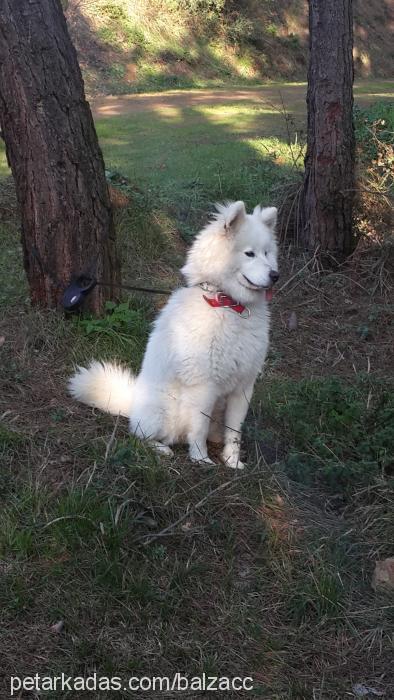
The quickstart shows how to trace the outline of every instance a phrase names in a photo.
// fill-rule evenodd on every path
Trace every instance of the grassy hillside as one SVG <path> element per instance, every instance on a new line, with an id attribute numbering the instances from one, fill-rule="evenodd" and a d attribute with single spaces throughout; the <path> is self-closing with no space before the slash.
<path id="1" fill-rule="evenodd" d="M 308 53 L 307 2 L 303 0 L 277 0 L 244 0 L 240 2 L 223 0 L 68 0 L 66 14 L 73 40 L 77 48 L 88 94 L 111 94 L 182 87 L 219 86 L 233 84 L 253 84 L 274 79 L 305 79 Z M 389 28 L 394 19 L 388 0 L 355 0 L 355 68 L 357 77 L 391 77 L 394 56 Z"/>

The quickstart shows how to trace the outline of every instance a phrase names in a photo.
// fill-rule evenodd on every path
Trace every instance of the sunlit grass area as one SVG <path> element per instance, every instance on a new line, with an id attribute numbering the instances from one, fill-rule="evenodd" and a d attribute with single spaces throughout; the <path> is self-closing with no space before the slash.
<path id="1" fill-rule="evenodd" d="M 164 110 L 151 112 L 148 118 L 143 114 L 99 120 L 96 125 L 108 167 L 123 173 L 134 183 L 148 186 L 162 199 L 175 205 L 179 205 L 179 199 L 190 199 L 191 194 L 198 200 L 207 202 L 237 196 L 246 199 L 250 206 L 254 200 L 266 200 L 280 169 L 274 162 L 281 156 L 284 168 L 291 165 L 290 149 L 284 141 L 283 129 L 279 117 L 264 109 L 260 111 L 243 106 L 227 110 L 223 108 L 196 109 L 188 108 L 170 114 Z"/>

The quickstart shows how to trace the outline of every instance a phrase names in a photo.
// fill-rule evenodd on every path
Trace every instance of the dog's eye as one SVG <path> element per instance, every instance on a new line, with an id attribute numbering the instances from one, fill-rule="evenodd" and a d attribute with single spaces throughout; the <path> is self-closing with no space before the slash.
<path id="1" fill-rule="evenodd" d="M 268 255 L 268 253 L 266 250 L 265 252 L 265 257 L 269 256 Z"/>
<path id="2" fill-rule="evenodd" d="M 252 251 L 245 251 L 245 255 L 247 255 L 249 257 L 255 257 L 255 253 Z"/>

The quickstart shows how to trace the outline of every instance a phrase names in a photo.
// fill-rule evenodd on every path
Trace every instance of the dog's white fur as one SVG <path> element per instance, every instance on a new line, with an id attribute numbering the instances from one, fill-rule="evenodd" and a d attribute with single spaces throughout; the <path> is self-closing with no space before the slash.
<path id="1" fill-rule="evenodd" d="M 130 431 L 140 438 L 149 440 L 159 451 L 172 455 L 169 445 L 187 441 L 191 460 L 211 463 L 207 451 L 207 440 L 224 443 L 223 460 L 231 468 L 243 468 L 239 458 L 241 427 L 246 415 L 256 378 L 263 366 L 269 343 L 269 312 L 264 290 L 272 286 L 270 271 L 277 271 L 277 248 L 274 232 L 278 212 L 274 207 L 264 208 L 257 206 L 251 215 L 246 214 L 244 202 L 239 201 L 218 206 L 213 221 L 198 234 L 188 254 L 186 263 L 182 270 L 188 286 L 175 291 L 158 317 L 151 333 L 140 373 L 136 378 L 126 369 L 114 364 L 94 362 L 86 369 L 80 367 L 69 383 L 70 393 L 78 400 L 108 412 L 128 416 L 130 423 Z M 248 307 L 250 315 L 247 319 L 227 308 L 212 308 L 202 296 L 213 296 L 200 288 L 201 283 L 209 283 L 210 289 L 219 290 Z"/>

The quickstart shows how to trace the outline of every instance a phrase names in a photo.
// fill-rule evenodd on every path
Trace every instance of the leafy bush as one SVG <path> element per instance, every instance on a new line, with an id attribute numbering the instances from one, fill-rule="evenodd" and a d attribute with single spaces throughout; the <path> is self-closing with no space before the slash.
<path id="1" fill-rule="evenodd" d="M 357 203 L 355 215 L 355 227 L 362 242 L 365 246 L 368 242 L 379 242 L 379 248 L 382 267 L 378 277 L 383 280 L 383 270 L 390 275 L 390 263 L 393 259 L 392 209 L 394 194 L 394 147 L 393 143 L 394 125 L 394 104 L 379 102 L 365 109 L 354 108 L 354 121 L 357 149 L 358 173 L 358 188 Z"/>
<path id="2" fill-rule="evenodd" d="M 185 9 L 193 13 L 199 14 L 202 18 L 203 17 L 209 14 L 213 14 L 220 15 L 223 11 L 226 4 L 226 0 L 178 0 L 176 3 L 180 8 Z"/>
<path id="3" fill-rule="evenodd" d="M 123 64 L 117 63 L 116 62 L 109 66 L 108 71 L 110 75 L 117 79 L 123 79 L 125 74 L 125 68 Z"/>
<path id="4" fill-rule="evenodd" d="M 376 159 L 379 154 L 379 145 L 382 144 L 392 145 L 394 132 L 394 105 L 384 102 L 378 102 L 363 110 L 357 106 L 354 107 L 354 123 L 356 139 L 358 146 L 360 159 L 365 162 L 369 162 Z"/>
<path id="5" fill-rule="evenodd" d="M 144 48 L 146 44 L 145 35 L 141 28 L 131 21 L 124 8 L 114 3 L 109 3 L 101 6 L 100 9 L 104 23 L 97 31 L 99 38 L 105 43 L 117 48 L 121 48 L 133 46 Z"/>
<path id="6" fill-rule="evenodd" d="M 117 304 L 111 301 L 107 301 L 105 307 L 108 313 L 102 318 L 85 318 L 79 320 L 80 326 L 85 329 L 87 334 L 96 333 L 106 333 L 113 332 L 123 334 L 131 334 L 141 329 L 141 325 L 144 325 L 144 320 L 141 310 L 132 310 L 128 302 Z"/>
<path id="7" fill-rule="evenodd" d="M 282 42 L 288 46 L 290 48 L 294 50 L 302 48 L 301 47 L 301 43 L 300 39 L 298 35 L 293 33 L 290 33 L 289 35 L 282 38 Z"/>
<path id="8" fill-rule="evenodd" d="M 220 29 L 225 12 L 226 0 L 172 0 L 170 4 L 184 16 L 189 17 L 189 20 L 194 26 L 196 33 L 205 36 L 217 34 Z"/>
<path id="9" fill-rule="evenodd" d="M 124 359 L 128 362 L 133 361 L 137 364 L 143 353 L 149 328 L 149 322 L 146 311 L 143 307 L 133 309 L 130 302 L 123 302 L 119 304 L 109 300 L 106 304 L 106 314 L 103 318 L 87 317 L 75 319 L 78 329 L 90 340 L 89 345 L 94 345 L 94 352 L 89 352 L 90 356 L 100 353 L 102 357 L 114 359 Z M 83 352 L 85 356 L 89 353 Z"/>
<path id="10" fill-rule="evenodd" d="M 235 19 L 227 24 L 226 30 L 227 36 L 230 42 L 236 44 L 240 44 L 247 43 L 256 34 L 256 28 L 254 22 L 250 19 L 239 14 Z"/>
<path id="11" fill-rule="evenodd" d="M 265 28 L 265 32 L 268 34 L 273 37 L 277 37 L 279 32 L 279 26 L 273 23 L 269 23 Z"/>
<path id="12" fill-rule="evenodd" d="M 127 21 L 127 16 L 124 8 L 117 4 L 113 3 L 106 3 L 100 6 L 100 12 L 110 20 Z"/>

